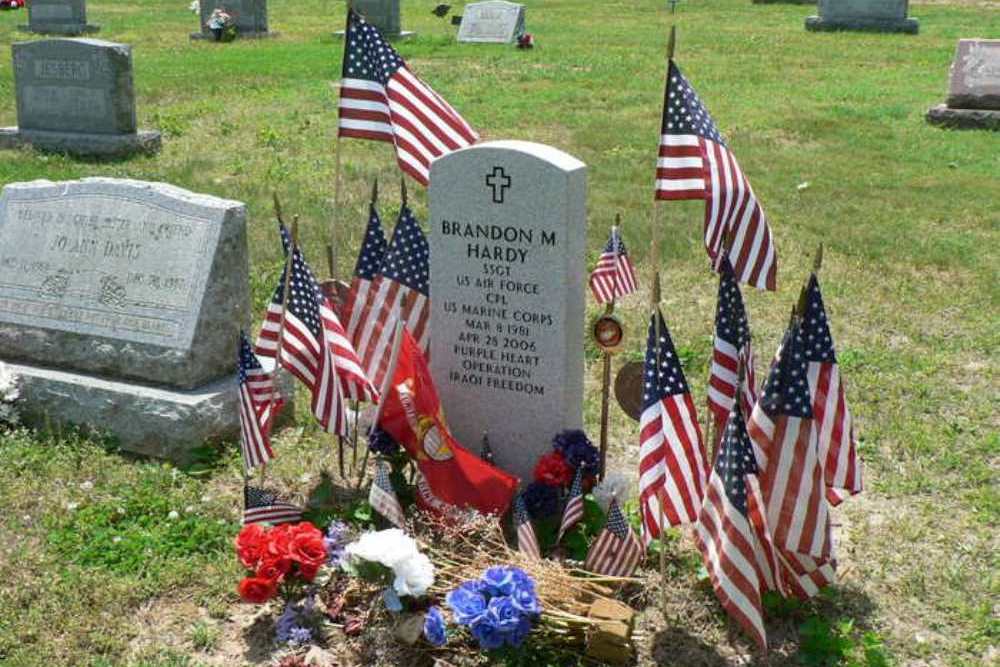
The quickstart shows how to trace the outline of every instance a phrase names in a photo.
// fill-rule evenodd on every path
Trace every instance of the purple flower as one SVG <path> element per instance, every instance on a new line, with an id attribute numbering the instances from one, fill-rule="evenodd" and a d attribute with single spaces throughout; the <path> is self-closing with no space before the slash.
<path id="1" fill-rule="evenodd" d="M 439 647 L 445 645 L 447 641 L 445 621 L 438 606 L 433 606 L 428 609 L 424 622 L 423 634 L 427 641 L 433 645 Z"/>
<path id="2" fill-rule="evenodd" d="M 593 475 L 599 472 L 600 456 L 598 451 L 591 442 L 584 431 L 580 430 L 568 429 L 557 434 L 553 439 L 553 448 L 562 453 L 567 463 L 575 469 L 582 468 L 585 475 Z"/>
<path id="3" fill-rule="evenodd" d="M 291 628 L 290 635 L 287 643 L 294 645 L 301 645 L 310 643 L 312 640 L 312 633 L 310 629 L 303 627 L 296 626 Z"/>
<path id="4" fill-rule="evenodd" d="M 489 602 L 486 615 L 497 628 L 500 632 L 505 633 L 512 632 L 517 628 L 521 615 L 508 596 L 499 596 L 491 599 Z"/>
<path id="5" fill-rule="evenodd" d="M 374 453 L 389 457 L 398 453 L 400 446 L 392 437 L 389 433 L 376 426 L 368 437 L 368 448 Z"/>
<path id="6" fill-rule="evenodd" d="M 481 648 L 485 650 L 492 650 L 500 648 L 504 643 L 504 636 L 495 625 L 488 614 L 484 614 L 471 624 L 471 632 L 473 636 L 478 642 Z"/>
<path id="7" fill-rule="evenodd" d="M 344 547 L 349 537 L 349 527 L 345 523 L 335 520 L 330 523 L 324 539 L 328 555 L 328 563 L 335 566 L 340 564 L 344 558 Z"/>
<path id="8" fill-rule="evenodd" d="M 557 487 L 538 482 L 533 482 L 524 489 L 523 496 L 528 514 L 534 519 L 542 519 L 555 515 L 559 509 L 559 491 Z"/>
<path id="9" fill-rule="evenodd" d="M 480 593 L 477 582 L 464 582 L 458 587 L 449 592 L 446 597 L 446 603 L 454 614 L 457 622 L 464 625 L 474 624 L 485 613 L 487 605 L 485 597 Z"/>
<path id="10" fill-rule="evenodd" d="M 293 645 L 300 645 L 310 643 L 313 637 L 311 629 L 306 626 L 307 618 L 312 612 L 315 600 L 310 597 L 306 599 L 304 603 L 299 605 L 289 602 L 275 623 L 275 630 L 276 640 L 280 643 L 285 643 Z"/>
<path id="11" fill-rule="evenodd" d="M 485 590 L 490 596 L 501 595 L 510 595 L 514 589 L 515 584 L 513 568 L 500 566 L 488 568 L 481 577 Z"/>

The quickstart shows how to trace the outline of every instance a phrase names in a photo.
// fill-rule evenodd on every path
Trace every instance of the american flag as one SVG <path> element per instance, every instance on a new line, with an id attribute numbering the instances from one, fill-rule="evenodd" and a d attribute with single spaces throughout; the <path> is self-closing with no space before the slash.
<path id="1" fill-rule="evenodd" d="M 439 95 L 410 71 L 404 61 L 375 28 L 356 12 L 349 8 L 345 39 L 339 112 L 339 135 L 394 143 L 399 167 L 423 185 L 428 185 L 430 165 L 436 159 L 451 152 L 474 144 L 479 137 L 465 120 Z"/>
<path id="2" fill-rule="evenodd" d="M 370 279 L 365 299 L 355 299 L 351 313 L 344 312 L 350 322 L 357 321 L 352 338 L 367 376 L 378 386 L 382 386 L 391 351 L 395 320 L 401 317 L 410 333 L 426 356 L 429 345 L 429 246 L 423 231 L 409 208 L 404 205 L 384 256 L 379 275 Z M 376 253 L 377 237 L 369 250 Z M 359 263 L 367 251 L 363 246 Z"/>
<path id="3" fill-rule="evenodd" d="M 367 400 L 377 400 L 377 392 L 361 368 L 359 360 L 328 299 L 322 295 L 312 272 L 299 249 L 295 247 L 292 257 L 289 283 L 291 295 L 287 308 L 283 308 L 285 286 L 283 276 L 270 303 L 256 345 L 258 355 L 274 357 L 279 347 L 279 333 L 284 332 L 280 344 L 281 364 L 306 385 L 312 394 L 312 413 L 327 432 L 347 435 L 347 426 L 345 397 Z M 287 231 L 283 226 L 279 229 L 287 251 L 289 245 Z M 285 310 L 283 331 L 280 325 Z"/>
<path id="4" fill-rule="evenodd" d="M 724 608 L 762 648 L 767 648 L 761 597 L 763 591 L 776 589 L 775 573 L 779 570 L 768 530 L 759 484 L 757 467 L 740 405 L 734 405 L 723 432 L 723 436 L 708 483 L 695 533 L 695 539 L 718 599 Z"/>
<path id="5" fill-rule="evenodd" d="M 294 522 L 301 520 L 302 511 L 300 507 L 281 499 L 276 493 L 262 488 L 245 485 L 244 490 L 244 496 L 245 506 L 243 516 L 243 525 L 254 523 L 265 523 L 276 524 Z"/>
<path id="6" fill-rule="evenodd" d="M 705 484 L 707 468 L 701 431 L 692 397 L 671 338 L 661 313 L 657 308 L 650 321 L 645 361 L 643 410 L 640 419 L 640 497 L 644 529 L 644 538 L 647 542 L 659 537 L 661 516 L 667 524 L 673 526 L 696 521 Z"/>
<path id="7" fill-rule="evenodd" d="M 767 519 L 782 568 L 782 577 L 799 597 L 807 598 L 835 579 L 831 526 L 807 378 L 808 368 L 802 334 L 798 322 L 793 322 L 785 336 L 762 393 L 748 423 L 748 429 L 758 464 L 763 473 L 760 478 Z"/>
<path id="8" fill-rule="evenodd" d="M 356 347 L 358 342 L 357 333 L 371 314 L 371 307 L 374 302 L 373 295 L 377 292 L 380 281 L 380 273 L 387 247 L 387 243 L 379 215 L 373 203 L 369 208 L 369 219 L 364 239 L 355 266 L 352 282 L 341 312 L 344 320 L 348 323 L 346 330 L 349 338 Z"/>
<path id="9" fill-rule="evenodd" d="M 856 452 L 852 418 L 847 402 L 817 276 L 813 274 L 806 289 L 805 311 L 802 315 L 802 332 L 808 364 L 808 378 L 818 442 L 820 460 L 823 466 L 828 500 L 834 506 L 839 505 L 846 497 L 862 492 L 862 468 Z"/>
<path id="10" fill-rule="evenodd" d="M 708 392 L 708 403 L 714 417 L 716 440 L 720 439 L 737 392 L 738 372 L 741 364 L 745 372 L 741 407 L 744 414 L 750 414 L 756 402 L 756 382 L 749 324 L 740 290 L 727 258 L 722 258 L 721 262 L 712 360 Z"/>
<path id="11" fill-rule="evenodd" d="M 368 501 L 371 506 L 391 523 L 396 526 L 402 528 L 405 524 L 405 515 L 392 485 L 390 474 L 390 466 L 386 461 L 378 460 L 376 464 L 376 473 L 371 485 Z"/>
<path id="12" fill-rule="evenodd" d="M 515 499 L 513 517 L 517 533 L 519 551 L 532 558 L 541 559 L 541 553 L 535 532 L 529 516 L 526 509 L 524 500 L 522 496 L 518 495 Z"/>
<path id="13" fill-rule="evenodd" d="M 613 226 L 607 243 L 589 279 L 590 288 L 597 302 L 602 304 L 607 303 L 632 293 L 636 291 L 636 277 L 634 267 L 629 257 L 620 233 L 618 226 Z"/>
<path id="14" fill-rule="evenodd" d="M 556 541 L 560 542 L 564 534 L 583 518 L 584 511 L 582 485 L 583 479 L 583 469 L 578 467 L 570 488 L 569 496 L 563 514 Z"/>
<path id="15" fill-rule="evenodd" d="M 705 199 L 704 235 L 706 248 L 714 268 L 718 271 L 720 258 L 727 255 L 738 281 L 773 291 L 776 287 L 777 258 L 768 221 L 749 183 L 702 102 L 675 63 L 670 60 L 666 84 L 659 156 L 657 163 L 655 197 L 661 200 Z"/>
<path id="16" fill-rule="evenodd" d="M 265 371 L 253 351 L 245 332 L 241 331 L 237 369 L 238 373 L 239 398 L 240 440 L 245 470 L 249 471 L 256 467 L 265 463 L 274 457 L 269 436 L 273 417 L 281 408 L 283 401 L 277 391 L 271 374 Z"/>
<path id="17" fill-rule="evenodd" d="M 616 499 L 612 498 L 609 509 L 606 525 L 590 547 L 584 563 L 585 569 L 591 572 L 613 576 L 627 577 L 632 575 L 642 559 L 645 550 L 635 533 L 625 520 Z"/>

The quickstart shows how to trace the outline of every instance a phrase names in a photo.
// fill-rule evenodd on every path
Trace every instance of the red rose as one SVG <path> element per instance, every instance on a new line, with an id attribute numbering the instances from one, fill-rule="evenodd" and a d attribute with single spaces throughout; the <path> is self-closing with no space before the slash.
<path id="1" fill-rule="evenodd" d="M 288 549 L 288 557 L 302 566 L 313 566 L 318 567 L 327 561 L 327 551 L 322 532 L 309 523 L 302 523 L 295 527 Z"/>
<path id="2" fill-rule="evenodd" d="M 299 574 L 305 581 L 310 582 L 314 579 L 318 572 L 320 565 L 313 565 L 299 564 Z"/>
<path id="3" fill-rule="evenodd" d="M 264 603 L 276 594 L 279 582 L 258 577 L 247 577 L 241 580 L 238 590 L 240 596 L 244 601 L 252 603 Z"/>
<path id="4" fill-rule="evenodd" d="M 261 560 L 256 569 L 256 577 L 273 581 L 280 582 L 286 574 L 290 572 L 292 565 L 292 561 L 287 558 L 273 558 L 269 557 Z"/>
<path id="5" fill-rule="evenodd" d="M 561 452 L 554 451 L 539 458 L 534 471 L 534 479 L 539 482 L 552 486 L 556 486 L 560 487 L 568 485 L 573 480 L 573 469 L 566 461 Z"/>
<path id="6" fill-rule="evenodd" d="M 288 557 L 288 548 L 293 535 L 291 525 L 287 524 L 282 524 L 272 528 L 268 534 L 268 540 L 261 557 L 280 558 L 284 558 Z"/>
<path id="7" fill-rule="evenodd" d="M 263 527 L 258 524 L 250 524 L 243 527 L 235 540 L 236 551 L 239 559 L 244 566 L 249 569 L 255 569 L 267 541 L 267 532 Z"/>

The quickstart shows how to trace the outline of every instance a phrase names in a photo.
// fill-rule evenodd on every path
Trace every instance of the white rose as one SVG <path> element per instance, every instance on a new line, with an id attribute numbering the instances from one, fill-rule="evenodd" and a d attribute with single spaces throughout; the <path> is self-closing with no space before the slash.
<path id="1" fill-rule="evenodd" d="M 395 569 L 396 577 L 394 581 L 394 588 L 399 595 L 409 595 L 415 597 L 419 597 L 425 594 L 428 589 L 434 582 L 434 566 L 426 555 L 418 553 L 406 560 L 399 563 Z"/>

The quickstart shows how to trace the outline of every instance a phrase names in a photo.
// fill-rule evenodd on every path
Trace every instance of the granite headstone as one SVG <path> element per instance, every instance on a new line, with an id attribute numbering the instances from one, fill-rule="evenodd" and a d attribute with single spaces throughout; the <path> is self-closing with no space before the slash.
<path id="1" fill-rule="evenodd" d="M 28 25 L 20 26 L 21 30 L 42 34 L 77 35 L 99 31 L 99 26 L 88 24 L 86 16 L 86 0 L 32 0 L 27 6 L 28 12 Z"/>
<path id="2" fill-rule="evenodd" d="M 457 38 L 459 42 L 498 43 L 510 43 L 525 33 L 525 5 L 499 0 L 489 0 L 465 5 Z"/>
<path id="3" fill-rule="evenodd" d="M 0 196 L 0 356 L 24 379 L 27 411 L 40 419 L 97 425 L 117 435 L 124 447 L 143 453 L 182 459 L 184 451 L 211 437 L 232 436 L 238 429 L 234 378 L 238 333 L 250 323 L 245 205 L 159 183 L 103 178 L 61 182 L 39 181 L 6 185 Z"/>
<path id="4" fill-rule="evenodd" d="M 41 149 L 78 154 L 109 155 L 122 156 L 137 152 L 153 152 L 161 146 L 159 132 L 137 130 L 131 47 L 127 45 L 92 39 L 48 39 L 12 44 L 18 127 L 0 129 L 0 147 L 8 148 L 27 143 Z"/>
<path id="5" fill-rule="evenodd" d="M 429 198 L 431 229 L 431 369 L 448 423 L 460 442 L 473 447 L 487 430 L 497 464 L 527 480 L 538 456 L 550 448 L 551 439 L 559 430 L 582 426 L 586 207 L 586 167 L 581 161 L 550 146 L 520 141 L 494 141 L 457 151 L 435 161 L 431 168 Z"/>
<path id="6" fill-rule="evenodd" d="M 915 34 L 919 29 L 918 19 L 908 17 L 908 0 L 818 0 L 818 16 L 806 17 L 805 28 L 814 31 L 851 30 L 885 32 L 899 32 Z"/>
<path id="7" fill-rule="evenodd" d="M 384 37 L 391 39 L 411 37 L 413 32 L 402 29 L 400 6 L 400 0 L 353 0 L 352 7 L 364 17 L 366 21 L 377 28 Z M 344 31 L 335 32 L 336 36 L 343 37 Z"/>
<path id="8" fill-rule="evenodd" d="M 199 14 L 201 25 L 200 31 L 190 35 L 194 39 L 211 39 L 213 36 L 207 24 L 214 10 L 218 8 L 223 10 L 233 16 L 237 30 L 237 37 L 260 38 L 274 36 L 269 30 L 268 23 L 267 0 L 201 0 L 199 7 Z"/>
<path id="9" fill-rule="evenodd" d="M 1000 40 L 963 39 L 959 41 L 951 70 L 949 92 L 946 103 L 930 109 L 927 116 L 929 122 L 955 128 L 978 128 L 1000 130 Z"/>

